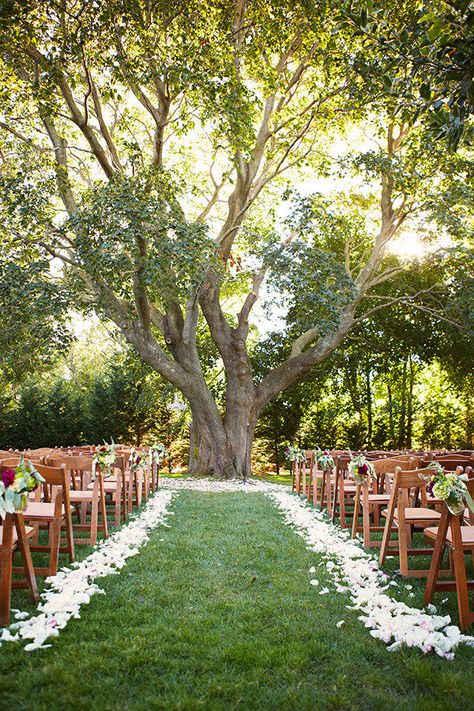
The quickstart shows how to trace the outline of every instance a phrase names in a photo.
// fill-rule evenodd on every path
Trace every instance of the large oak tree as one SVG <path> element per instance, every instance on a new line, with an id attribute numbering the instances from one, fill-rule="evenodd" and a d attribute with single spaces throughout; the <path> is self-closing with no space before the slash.
<path id="1" fill-rule="evenodd" d="M 365 315 L 392 302 L 372 292 L 402 268 L 385 255 L 388 243 L 407 223 L 413 231 L 443 197 L 447 213 L 465 198 L 463 187 L 470 166 L 464 156 L 453 157 L 429 138 L 417 116 L 418 80 L 377 46 L 367 49 L 364 37 L 355 36 L 350 21 L 341 20 L 340 3 L 275 0 L 260 3 L 243 0 L 47 0 L 5 3 L 0 33 L 1 77 L 2 243 L 12 263 L 30 265 L 22 271 L 25 289 L 42 264 L 43 277 L 57 299 L 66 298 L 85 311 L 94 310 L 114 322 L 145 362 L 181 391 L 191 407 L 195 448 L 191 470 L 233 478 L 248 474 L 254 427 L 263 408 L 279 393 L 329 357 Z M 263 289 L 285 303 L 293 327 L 280 361 L 261 378 L 254 375 L 249 349 L 252 316 Z M 199 346 L 198 329 L 206 328 L 222 360 L 226 384 L 224 407 L 213 398 Z M 299 198 L 293 188 L 334 174 L 340 171 L 340 205 L 333 208 L 320 196 Z M 351 136 L 356 124 L 373 142 L 357 153 L 338 154 L 336 136 Z M 454 210 L 454 228 L 461 233 L 465 223 Z M 241 298 L 237 307 L 227 305 L 229 292 Z M 416 294 L 407 294 L 408 302 L 416 305 Z M 19 300 L 27 298 L 20 287 Z"/>

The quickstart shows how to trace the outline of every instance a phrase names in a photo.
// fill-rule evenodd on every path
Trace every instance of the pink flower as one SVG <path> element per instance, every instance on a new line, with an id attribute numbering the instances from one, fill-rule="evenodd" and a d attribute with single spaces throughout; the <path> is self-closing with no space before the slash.
<path id="1" fill-rule="evenodd" d="M 5 487 L 6 488 L 7 488 L 12 485 L 15 479 L 16 474 L 15 470 L 11 469 L 6 469 L 0 474 L 0 478 L 1 478 Z"/>

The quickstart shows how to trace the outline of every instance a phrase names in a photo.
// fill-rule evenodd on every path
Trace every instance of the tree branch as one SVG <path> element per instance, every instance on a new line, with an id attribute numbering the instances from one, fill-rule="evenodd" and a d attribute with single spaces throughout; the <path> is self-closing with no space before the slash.
<path id="1" fill-rule="evenodd" d="M 36 64 L 49 70 L 54 78 L 56 84 L 59 88 L 69 110 L 71 119 L 80 129 L 90 146 L 105 174 L 109 179 L 113 177 L 115 171 L 113 167 L 110 163 L 103 148 L 97 139 L 93 129 L 90 126 L 75 100 L 71 89 L 67 81 L 65 73 L 58 65 L 51 62 L 40 52 L 32 44 L 25 48 L 26 53 Z"/>

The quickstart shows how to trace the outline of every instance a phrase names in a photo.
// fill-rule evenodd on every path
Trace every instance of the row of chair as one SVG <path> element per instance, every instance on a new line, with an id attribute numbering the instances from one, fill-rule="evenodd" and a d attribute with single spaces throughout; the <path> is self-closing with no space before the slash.
<path id="1" fill-rule="evenodd" d="M 96 448 L 91 447 L 71 450 L 30 450 L 23 454 L 31 462 L 46 481 L 30 497 L 25 513 L 7 514 L 0 531 L 0 625 L 9 624 L 11 589 L 27 586 L 33 601 L 38 602 L 38 593 L 35 576 L 49 576 L 57 574 L 60 554 L 65 554 L 69 562 L 75 561 L 75 545 L 93 545 L 97 542 L 99 533 L 107 539 L 110 525 L 117 526 L 132 512 L 133 506 L 140 506 L 159 485 L 159 462 L 152 461 L 148 449 L 134 453 L 141 457 L 140 467 L 131 467 L 132 448 L 117 447 L 115 461 L 107 477 L 99 467 L 92 466 Z M 19 453 L 0 452 L 0 471 L 17 466 L 20 459 Z M 48 564 L 33 566 L 31 552 L 48 554 Z M 12 565 L 15 554 L 21 554 L 22 569 Z"/>
<path id="2" fill-rule="evenodd" d="M 427 466 L 435 457 L 422 453 L 384 453 L 383 458 L 366 457 L 371 460 L 371 471 L 363 484 L 356 483 L 347 469 L 352 458 L 345 453 L 333 452 L 335 467 L 326 471 L 319 471 L 313 453 L 308 450 L 304 460 L 293 464 L 293 490 L 305 495 L 313 504 L 325 509 L 334 522 L 337 518 L 342 527 L 350 525 L 353 538 L 361 532 L 365 548 L 380 547 L 379 564 L 383 565 L 388 555 L 399 555 L 401 574 L 408 577 L 427 577 L 425 603 L 431 602 L 434 592 L 438 590 L 456 590 L 461 624 L 463 630 L 474 622 L 474 615 L 469 606 L 469 590 L 474 588 L 474 581 L 467 580 L 465 554 L 471 554 L 474 564 L 474 514 L 467 509 L 462 516 L 453 516 L 443 501 L 427 496 Z M 456 453 L 437 453 L 436 459 L 446 470 L 461 474 L 464 470 L 470 478 L 466 485 L 474 495 L 474 460 L 471 452 Z M 430 570 L 410 567 L 411 556 L 431 556 Z M 413 546 L 413 534 L 423 532 L 428 547 Z M 445 548 L 449 553 L 449 570 L 441 570 L 441 560 Z M 452 580 L 439 580 L 444 576 L 451 576 Z M 352 523 L 347 522 L 352 513 Z"/>

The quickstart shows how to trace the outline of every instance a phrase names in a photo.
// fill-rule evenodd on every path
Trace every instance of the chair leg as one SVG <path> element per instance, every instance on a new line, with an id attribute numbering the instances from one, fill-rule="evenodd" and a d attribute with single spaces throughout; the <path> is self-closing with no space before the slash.
<path id="1" fill-rule="evenodd" d="M 122 478 L 120 475 L 117 479 L 117 487 L 115 493 L 115 525 L 117 528 L 120 524 L 121 517 L 122 497 Z"/>
<path id="2" fill-rule="evenodd" d="M 339 481 L 339 492 L 340 520 L 340 524 L 342 528 L 346 528 L 346 512 L 345 505 L 346 507 L 345 496 L 343 475 L 341 473 Z"/>
<path id="3" fill-rule="evenodd" d="M 379 504 L 377 503 L 373 503 L 373 508 L 374 526 L 379 528 L 380 524 L 380 513 L 381 509 Z"/>
<path id="4" fill-rule="evenodd" d="M 137 502 L 137 507 L 140 507 L 142 503 L 143 493 L 143 474 L 142 470 L 139 470 L 135 477 L 136 494 Z"/>
<path id="5" fill-rule="evenodd" d="M 133 501 L 134 476 L 130 472 L 129 476 L 128 485 L 128 506 L 127 511 L 130 515 L 132 513 Z M 125 491 L 127 488 L 125 484 L 125 486 Z"/>
<path id="6" fill-rule="evenodd" d="M 327 474 L 327 511 L 329 516 L 332 516 L 332 494 L 331 479 L 332 471 L 328 470 L 326 474 Z"/>
<path id="7" fill-rule="evenodd" d="M 440 520 L 429 571 L 424 594 L 423 604 L 426 605 L 432 602 L 433 596 L 435 591 L 441 565 L 448 527 L 449 523 L 448 518 L 448 510 L 444 511 Z"/>
<path id="8" fill-rule="evenodd" d="M 398 532 L 399 546 L 400 574 L 405 577 L 409 577 L 409 564 L 408 559 L 409 539 L 409 535 L 406 526 L 399 520 Z"/>
<path id="9" fill-rule="evenodd" d="M 105 539 L 108 538 L 108 526 L 106 504 L 106 499 L 104 490 L 103 485 L 103 480 L 101 480 L 99 489 L 100 501 L 101 514 L 102 522 L 101 526 L 103 533 Z"/>
<path id="10" fill-rule="evenodd" d="M 474 613 L 470 613 L 468 585 L 464 555 L 462 544 L 462 539 L 459 520 L 458 516 L 451 516 L 450 523 L 452 535 L 453 549 L 453 559 L 460 621 L 460 628 L 465 631 L 470 625 L 474 618 Z"/>
<path id="11" fill-rule="evenodd" d="M 123 515 L 124 521 L 126 521 L 128 512 L 127 495 L 127 483 L 125 478 L 125 474 L 123 474 L 122 481 L 122 495 L 123 511 Z M 132 498 L 130 494 L 130 496 L 130 512 L 131 510 L 131 504 Z"/>
<path id="12" fill-rule="evenodd" d="M 61 520 L 56 519 L 50 524 L 49 533 L 50 560 L 48 576 L 52 576 L 57 574 L 59 559 L 60 538 L 61 524 Z"/>
<path id="13" fill-rule="evenodd" d="M 382 566 L 385 560 L 388 550 L 391 534 L 396 503 L 395 498 L 394 500 L 393 496 L 389 504 L 382 541 L 379 557 L 379 565 Z"/>
<path id="14" fill-rule="evenodd" d="M 90 538 L 89 543 L 93 546 L 97 543 L 98 520 L 98 508 L 99 504 L 98 499 L 98 493 L 92 502 L 91 512 L 90 529 Z"/>
<path id="15" fill-rule="evenodd" d="M 364 547 L 369 549 L 370 545 L 370 516 L 368 494 L 368 489 L 367 485 L 364 485 L 363 490 L 363 509 L 362 513 L 363 517 L 363 533 Z"/>
<path id="16" fill-rule="evenodd" d="M 0 626 L 5 626 L 9 624 L 10 616 L 11 587 L 12 571 L 13 526 L 11 514 L 7 514 L 3 526 L 3 535 L 2 544 L 0 548 Z"/>
<path id="17" fill-rule="evenodd" d="M 18 538 L 18 546 L 20 550 L 22 558 L 26 581 L 29 589 L 32 600 L 36 603 L 39 601 L 39 595 L 29 546 L 26 533 L 23 516 L 15 514 L 15 522 Z"/>
<path id="18" fill-rule="evenodd" d="M 361 486 L 357 484 L 356 494 L 354 504 L 353 516 L 352 529 L 352 539 L 356 538 L 358 523 L 358 519 L 360 507 L 360 498 Z"/>

